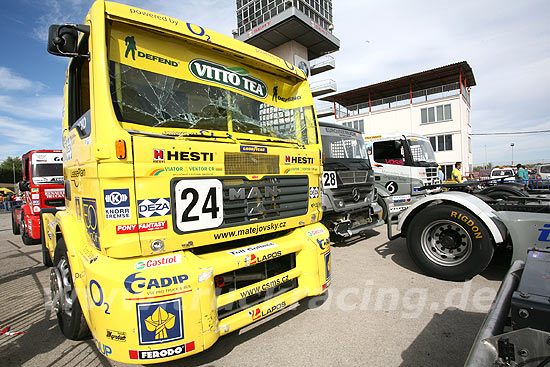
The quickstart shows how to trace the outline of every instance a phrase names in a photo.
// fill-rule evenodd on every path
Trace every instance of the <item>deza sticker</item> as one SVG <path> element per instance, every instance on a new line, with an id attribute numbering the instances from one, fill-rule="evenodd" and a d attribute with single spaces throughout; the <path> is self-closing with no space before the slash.
<path id="1" fill-rule="evenodd" d="M 105 217 L 107 220 L 126 219 L 131 218 L 130 203 L 129 193 L 129 189 L 112 189 L 108 190 L 104 190 L 105 210 Z"/>

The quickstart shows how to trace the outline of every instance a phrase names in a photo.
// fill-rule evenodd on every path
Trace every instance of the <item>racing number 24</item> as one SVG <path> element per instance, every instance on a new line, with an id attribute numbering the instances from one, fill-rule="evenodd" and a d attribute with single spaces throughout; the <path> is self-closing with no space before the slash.
<path id="1" fill-rule="evenodd" d="M 191 211 L 196 205 L 199 199 L 199 195 L 198 191 L 194 188 L 187 188 L 182 190 L 181 197 L 182 200 L 186 200 L 189 195 L 191 195 L 191 200 L 189 204 L 182 214 L 181 221 L 186 222 L 198 221 L 200 216 L 191 216 L 189 215 Z M 220 209 L 217 205 L 216 194 L 216 187 L 210 187 L 205 200 L 202 207 L 202 213 L 204 214 L 211 213 L 212 219 L 217 218 L 218 213 Z"/>

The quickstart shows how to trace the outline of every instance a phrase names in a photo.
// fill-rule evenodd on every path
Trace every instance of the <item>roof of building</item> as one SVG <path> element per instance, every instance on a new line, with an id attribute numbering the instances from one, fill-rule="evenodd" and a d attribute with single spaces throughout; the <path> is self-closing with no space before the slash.
<path id="1" fill-rule="evenodd" d="M 411 83 L 413 91 L 421 90 L 452 83 L 459 81 L 459 75 L 462 71 L 462 79 L 465 80 L 468 87 L 475 86 L 476 84 L 472 69 L 466 61 L 462 61 L 456 63 L 428 70 L 386 81 L 335 94 L 321 98 L 322 101 L 336 102 L 343 106 L 348 106 L 369 101 L 369 93 L 371 101 L 373 100 L 409 93 L 409 83 Z"/>

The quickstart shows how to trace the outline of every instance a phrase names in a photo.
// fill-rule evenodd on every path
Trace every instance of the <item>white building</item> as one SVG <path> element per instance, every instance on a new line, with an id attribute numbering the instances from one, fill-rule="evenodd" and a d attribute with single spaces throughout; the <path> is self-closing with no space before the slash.
<path id="1" fill-rule="evenodd" d="M 359 129 L 366 135 L 371 136 L 391 132 L 412 132 L 429 137 L 439 163 L 448 178 L 455 162 L 462 161 L 462 174 L 473 171 L 471 140 L 470 99 L 470 87 L 476 85 L 472 70 L 466 61 L 453 64 L 383 82 L 328 96 L 320 99 L 333 102 L 333 109 L 336 122 Z"/>

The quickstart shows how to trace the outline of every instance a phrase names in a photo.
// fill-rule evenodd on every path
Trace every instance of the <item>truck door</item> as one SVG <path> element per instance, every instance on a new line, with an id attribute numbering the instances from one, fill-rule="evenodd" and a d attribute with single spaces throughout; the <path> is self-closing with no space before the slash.
<path id="1" fill-rule="evenodd" d="M 376 182 L 380 184 L 390 196 L 410 195 L 412 189 L 411 174 L 411 168 L 407 163 L 404 151 L 403 141 L 399 139 L 393 139 L 373 142 L 371 159 L 372 163 L 375 168 L 375 176 Z"/>

